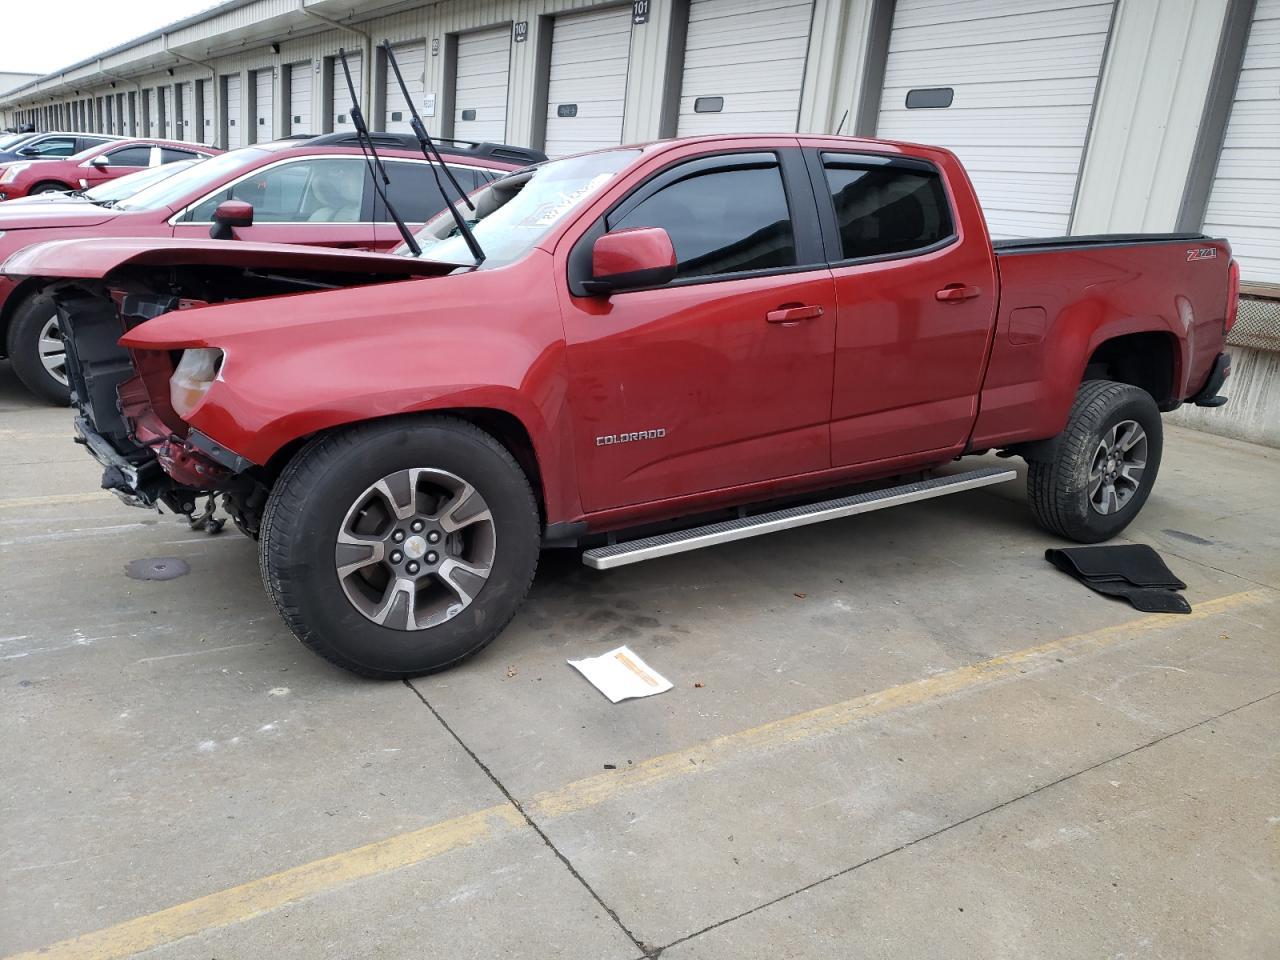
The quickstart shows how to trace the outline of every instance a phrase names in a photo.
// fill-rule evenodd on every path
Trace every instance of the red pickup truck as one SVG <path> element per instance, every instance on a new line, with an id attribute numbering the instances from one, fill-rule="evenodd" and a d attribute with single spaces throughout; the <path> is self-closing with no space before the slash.
<path id="1" fill-rule="evenodd" d="M 581 545 L 587 564 L 602 568 L 1007 479 L 1014 473 L 997 467 L 924 476 L 962 456 L 995 450 L 1028 460 L 1031 508 L 1049 532 L 1085 543 L 1111 538 L 1136 516 L 1153 486 L 1161 455 L 1161 414 L 1186 402 L 1215 405 L 1230 363 L 1221 346 L 1236 312 L 1238 274 L 1225 241 L 1184 233 L 991 242 L 973 188 L 956 157 L 939 148 L 836 137 L 720 136 L 613 149 L 530 166 L 483 187 L 474 195 L 479 264 L 447 211 L 421 229 L 419 257 L 241 242 L 139 239 L 49 242 L 11 256 L 2 269 L 13 278 L 36 277 L 54 294 L 65 332 L 80 438 L 106 467 L 103 484 L 131 502 L 193 514 L 200 496 L 217 494 L 241 530 L 259 539 L 264 584 L 299 639 L 335 663 L 366 676 L 401 677 L 444 668 L 479 650 L 503 629 L 526 595 L 542 545 Z"/>

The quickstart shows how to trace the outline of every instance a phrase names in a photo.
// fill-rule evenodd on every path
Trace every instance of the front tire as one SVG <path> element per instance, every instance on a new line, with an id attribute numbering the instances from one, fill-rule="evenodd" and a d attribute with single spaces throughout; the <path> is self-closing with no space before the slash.
<path id="1" fill-rule="evenodd" d="M 261 528 L 260 559 L 265 587 L 281 616 L 303 643 L 338 666 L 366 677 L 395 680 L 442 670 L 478 652 L 502 631 L 522 603 L 536 571 L 540 542 L 539 512 L 524 471 L 501 443 L 469 423 L 452 417 L 434 416 L 358 426 L 321 436 L 304 447 L 283 471 L 267 503 Z"/>
<path id="2" fill-rule="evenodd" d="M 60 182 L 44 182 L 38 184 L 29 191 L 29 195 L 35 195 L 59 193 L 66 193 L 71 192 L 72 188 Z"/>
<path id="3" fill-rule="evenodd" d="M 1051 460 L 1028 462 L 1028 499 L 1039 524 L 1054 534 L 1082 543 L 1096 543 L 1115 537 L 1131 523 L 1147 500 L 1158 473 L 1162 450 L 1162 421 L 1154 399 L 1144 390 L 1131 385 L 1106 381 L 1086 381 L 1079 389 L 1067 423 Z"/>
<path id="4" fill-rule="evenodd" d="M 25 298 L 13 313 L 8 334 L 7 350 L 17 377 L 36 396 L 53 405 L 66 406 L 70 403 L 70 390 L 67 377 L 65 349 L 55 307 L 51 298 L 41 293 L 35 293 Z"/>

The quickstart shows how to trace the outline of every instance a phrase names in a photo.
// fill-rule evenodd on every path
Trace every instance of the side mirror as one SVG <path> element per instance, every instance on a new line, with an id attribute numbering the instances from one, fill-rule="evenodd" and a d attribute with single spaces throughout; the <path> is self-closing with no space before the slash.
<path id="1" fill-rule="evenodd" d="M 33 148 L 29 147 L 24 147 L 17 151 L 18 155 L 27 158 L 39 156 L 39 152 Z"/>
<path id="2" fill-rule="evenodd" d="M 605 296 L 623 290 L 662 285 L 675 278 L 677 273 L 677 260 L 673 245 L 667 231 L 660 227 L 641 227 L 604 234 L 595 241 L 592 250 L 592 278 L 582 285 L 589 294 Z"/>
<path id="3" fill-rule="evenodd" d="M 210 235 L 211 239 L 229 240 L 234 238 L 233 228 L 252 226 L 254 221 L 254 210 L 252 204 L 245 201 L 227 200 L 219 204 L 215 210 Z"/>
<path id="4" fill-rule="evenodd" d="M 99 155 L 92 158 L 89 162 L 90 166 L 102 170 L 110 166 L 110 160 L 104 155 Z"/>

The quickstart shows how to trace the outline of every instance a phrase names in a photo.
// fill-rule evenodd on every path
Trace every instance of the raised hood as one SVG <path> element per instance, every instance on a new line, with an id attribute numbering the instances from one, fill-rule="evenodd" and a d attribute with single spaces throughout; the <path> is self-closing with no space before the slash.
<path id="1" fill-rule="evenodd" d="M 0 264 L 0 273 L 10 277 L 36 277 L 90 279 L 104 278 L 125 267 L 188 266 L 217 266 L 246 268 L 256 270 L 297 270 L 368 274 L 402 278 L 445 274 L 458 266 L 394 255 L 351 250 L 268 243 L 167 238 L 108 238 L 57 240 L 34 244 L 19 251 Z"/>
<path id="2" fill-rule="evenodd" d="M 0 203 L 0 231 L 23 229 L 72 227 L 91 227 L 105 223 L 123 214 L 88 202 L 75 203 Z"/>

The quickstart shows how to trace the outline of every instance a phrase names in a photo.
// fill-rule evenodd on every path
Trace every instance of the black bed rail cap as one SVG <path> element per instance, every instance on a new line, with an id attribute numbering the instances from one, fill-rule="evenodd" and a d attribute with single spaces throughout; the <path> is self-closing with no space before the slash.
<path id="1" fill-rule="evenodd" d="M 463 158 L 468 157 L 489 159 L 524 165 L 541 162 L 547 159 L 545 153 L 531 148 L 488 142 L 435 137 L 434 139 L 442 154 Z M 374 132 L 370 135 L 376 147 L 412 151 L 419 151 L 417 137 L 410 133 Z M 359 147 L 360 143 L 358 136 L 352 132 L 336 132 L 308 138 L 306 142 L 308 146 L 344 146 Z"/>

